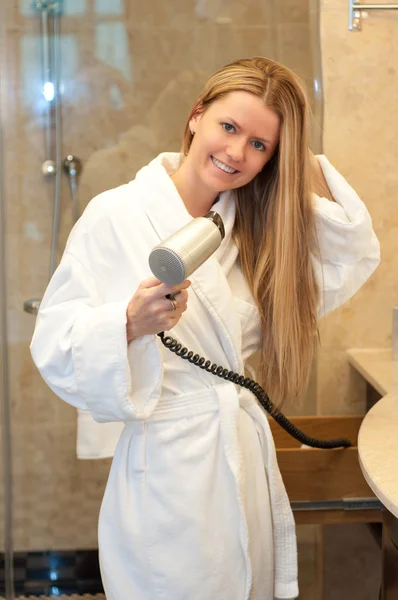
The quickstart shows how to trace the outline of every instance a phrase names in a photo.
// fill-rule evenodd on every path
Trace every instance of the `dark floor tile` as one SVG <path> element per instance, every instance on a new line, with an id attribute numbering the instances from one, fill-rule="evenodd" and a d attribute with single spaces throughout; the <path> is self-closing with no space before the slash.
<path id="1" fill-rule="evenodd" d="M 79 594 L 90 594 L 103 593 L 104 591 L 101 581 L 95 580 L 91 581 L 77 581 L 77 590 Z"/>
<path id="2" fill-rule="evenodd" d="M 324 526 L 324 589 L 323 600 L 378 600 L 381 580 L 381 549 L 371 530 L 366 524 L 356 523 L 347 524 L 331 525 Z"/>

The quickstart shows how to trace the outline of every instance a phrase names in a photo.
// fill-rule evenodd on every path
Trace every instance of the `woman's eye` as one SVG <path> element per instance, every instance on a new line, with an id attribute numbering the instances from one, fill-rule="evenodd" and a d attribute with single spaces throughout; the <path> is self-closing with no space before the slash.
<path id="1" fill-rule="evenodd" d="M 265 148 L 264 144 L 258 141 L 253 141 L 252 144 L 254 148 L 260 150 L 264 151 L 265 149 Z"/>
<path id="2" fill-rule="evenodd" d="M 222 125 L 225 131 L 230 132 L 234 131 L 235 130 L 234 126 L 228 123 L 222 123 Z"/>

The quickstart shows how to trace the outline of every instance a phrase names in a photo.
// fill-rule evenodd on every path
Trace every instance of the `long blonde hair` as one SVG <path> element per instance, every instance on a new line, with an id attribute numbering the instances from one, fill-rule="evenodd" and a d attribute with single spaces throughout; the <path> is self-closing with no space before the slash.
<path id="1" fill-rule="evenodd" d="M 311 197 L 311 175 L 308 128 L 309 118 L 309 104 L 299 78 L 286 67 L 262 56 L 236 61 L 222 68 L 210 77 L 193 107 L 184 132 L 183 153 L 188 153 L 193 137 L 189 128 L 189 120 L 199 110 L 205 110 L 212 103 L 233 91 L 245 91 L 261 98 L 266 106 L 274 110 L 280 117 L 280 141 L 272 158 L 251 182 L 235 190 L 236 212 L 234 235 L 238 247 L 241 267 L 259 311 L 261 322 L 261 344 L 258 380 L 275 404 L 280 406 L 287 400 L 295 400 L 302 397 L 307 387 L 317 340 L 317 310 L 319 291 L 313 268 L 311 254 L 317 251 L 315 220 Z"/>

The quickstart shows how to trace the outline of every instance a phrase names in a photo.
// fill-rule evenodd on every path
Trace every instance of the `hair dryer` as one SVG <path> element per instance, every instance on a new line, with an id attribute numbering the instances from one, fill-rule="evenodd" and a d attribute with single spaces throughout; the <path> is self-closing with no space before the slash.
<path id="1" fill-rule="evenodd" d="M 202 217 L 195 218 L 152 250 L 149 257 L 149 265 L 153 274 L 161 281 L 168 285 L 177 285 L 186 279 L 214 253 L 220 245 L 225 236 L 225 231 L 222 219 L 218 213 L 211 211 Z"/>
<path id="2" fill-rule="evenodd" d="M 149 257 L 149 263 L 152 273 L 162 282 L 169 285 L 177 285 L 186 279 L 212 255 L 220 245 L 225 236 L 224 226 L 221 217 L 218 213 L 211 211 L 203 217 L 195 218 L 185 226 L 154 248 Z M 277 410 L 262 387 L 255 381 L 221 366 L 214 364 L 185 347 L 177 340 L 161 331 L 158 335 L 164 346 L 181 358 L 190 362 L 224 380 L 230 381 L 251 391 L 258 400 L 260 404 L 278 423 L 285 430 L 296 439 L 308 446 L 323 448 L 348 447 L 352 445 L 350 441 L 344 438 L 339 438 L 332 440 L 319 440 L 306 435 Z M 175 295 L 167 295 L 168 298 Z"/>

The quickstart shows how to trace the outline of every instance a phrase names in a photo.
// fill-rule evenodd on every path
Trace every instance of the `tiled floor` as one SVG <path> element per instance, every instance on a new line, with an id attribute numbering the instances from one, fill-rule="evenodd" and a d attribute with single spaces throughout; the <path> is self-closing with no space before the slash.
<path id="1" fill-rule="evenodd" d="M 375 536 L 366 524 L 346 524 L 344 525 L 310 526 L 298 526 L 297 533 L 298 537 L 300 600 L 378 600 L 381 576 L 381 559 L 380 548 Z M 100 579 L 97 550 L 85 551 L 16 553 L 14 573 L 16 600 L 105 600 Z M 4 566 L 0 558 L 0 586 L 3 580 L 3 588 L 0 588 L 0 600 L 4 600 Z"/>
<path id="2" fill-rule="evenodd" d="M 16 596 L 16 600 L 107 600 L 103 594 L 93 595 L 79 595 L 71 594 L 73 595 L 51 596 Z M 5 600 L 4 598 L 0 597 L 0 600 Z"/>
<path id="3" fill-rule="evenodd" d="M 381 551 L 379 543 L 381 532 L 380 524 L 374 527 L 375 533 L 372 533 L 372 528 L 365 524 L 357 523 L 350 524 L 328 525 L 324 527 L 323 535 L 324 555 L 323 580 L 324 580 L 322 600 L 378 600 L 381 581 Z"/>
<path id="4" fill-rule="evenodd" d="M 66 597 L 70 598 L 75 597 L 82 598 L 83 594 L 89 597 L 104 593 L 100 575 L 97 550 L 81 550 L 71 551 L 64 551 L 18 552 L 14 553 L 14 588 L 16 597 Z M 0 557 L 0 594 L 4 596 L 4 558 Z"/>

